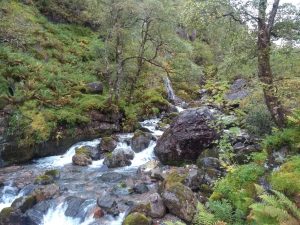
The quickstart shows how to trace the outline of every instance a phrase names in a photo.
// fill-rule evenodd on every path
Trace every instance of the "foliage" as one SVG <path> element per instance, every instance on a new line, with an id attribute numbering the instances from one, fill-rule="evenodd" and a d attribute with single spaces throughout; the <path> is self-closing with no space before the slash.
<path id="1" fill-rule="evenodd" d="M 240 211 L 246 214 L 249 206 L 253 201 L 253 197 L 255 196 L 255 192 L 253 191 L 254 183 L 258 181 L 259 177 L 264 173 L 263 167 L 258 165 L 254 163 L 249 164 L 240 166 L 236 166 L 233 171 L 229 172 L 229 174 L 216 183 L 213 194 L 210 198 L 213 200 L 227 199 L 234 207 L 235 209 Z"/>
<path id="2" fill-rule="evenodd" d="M 300 157 L 298 156 L 294 156 L 281 166 L 278 171 L 273 172 L 270 177 L 270 182 L 274 189 L 283 192 L 289 196 L 297 194 L 300 192 L 300 182 L 299 178 L 300 174 Z"/>
<path id="3" fill-rule="evenodd" d="M 233 224 L 237 225 L 240 224 L 244 224 L 244 222 L 239 211 L 235 211 L 232 206 L 228 201 L 223 199 L 222 201 L 209 201 L 206 207 L 200 203 L 198 203 L 197 210 L 197 212 L 194 218 L 194 223 L 198 225 L 215 225 L 220 223 L 221 224 Z"/>
<path id="4" fill-rule="evenodd" d="M 300 119 L 300 115 L 299 111 L 295 111 L 290 117 L 289 115 L 289 126 L 286 128 L 282 130 L 276 130 L 270 135 L 266 137 L 263 143 L 264 148 L 268 151 L 270 152 L 280 150 L 280 148 L 284 146 L 288 146 L 290 151 L 294 152 L 298 152 L 300 148 L 300 127 L 299 123 Z"/>
<path id="5" fill-rule="evenodd" d="M 261 202 L 255 203 L 250 206 L 251 212 L 248 218 L 256 222 L 256 224 L 293 224 L 298 224 L 300 217 L 300 211 L 298 207 L 289 199 L 282 193 L 274 190 L 272 191 L 272 195 L 265 193 L 261 187 L 259 187 L 261 193 L 259 193 L 259 197 L 261 200 Z"/>

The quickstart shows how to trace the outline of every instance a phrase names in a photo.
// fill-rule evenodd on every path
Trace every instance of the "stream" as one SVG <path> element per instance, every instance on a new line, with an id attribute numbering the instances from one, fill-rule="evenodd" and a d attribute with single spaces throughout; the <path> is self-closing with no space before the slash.
<path id="1" fill-rule="evenodd" d="M 39 203 L 32 209 L 27 210 L 26 215 L 30 214 L 31 222 L 24 222 L 28 225 L 121 225 L 126 215 L 126 211 L 132 206 L 133 202 L 144 200 L 146 196 L 141 193 L 135 193 L 119 184 L 127 183 L 131 184 L 137 181 L 141 181 L 138 171 L 140 166 L 144 165 L 155 159 L 154 150 L 157 141 L 152 140 L 147 148 L 140 152 L 135 153 L 130 166 L 121 167 L 112 169 L 107 168 L 103 163 L 104 159 L 93 161 L 91 165 L 85 167 L 75 166 L 72 163 L 72 158 L 77 148 L 84 146 L 97 147 L 101 142 L 101 138 L 98 139 L 76 143 L 67 150 L 65 154 L 37 159 L 26 165 L 9 167 L 0 169 L 0 177 L 4 181 L 0 190 L 0 211 L 6 207 L 10 207 L 15 200 L 23 196 L 29 196 L 35 189 L 34 181 L 36 177 L 46 171 L 55 169 L 60 172 L 59 178 L 54 182 L 59 188 L 59 194 L 50 200 L 44 200 Z M 99 218 L 94 216 L 95 210 L 97 207 L 97 198 L 105 196 L 109 201 L 112 199 L 117 202 L 118 214 L 114 216 L 107 214 Z M 160 119 L 156 118 L 140 122 L 142 127 L 150 132 L 157 140 L 164 132 L 158 129 Z M 116 135 L 118 141 L 116 149 L 126 149 L 131 150 L 131 146 L 130 142 L 134 133 L 123 133 Z M 174 102 L 183 103 L 174 93 L 170 80 L 167 76 L 164 80 L 169 100 L 175 104 L 178 112 L 182 112 L 184 109 Z M 149 193 L 158 189 L 149 180 L 147 186 Z M 35 209 L 38 204 L 38 209 Z"/>
<path id="2" fill-rule="evenodd" d="M 11 206 L 14 200 L 29 193 L 32 188 L 33 184 L 30 184 L 20 189 L 15 184 L 15 180 L 19 175 L 29 173 L 32 177 L 36 174 L 40 174 L 45 171 L 51 169 L 58 169 L 60 172 L 60 177 L 55 183 L 60 187 L 61 193 L 57 198 L 47 202 L 49 206 L 43 215 L 40 225 L 92 225 L 101 224 L 118 225 L 122 224 L 127 209 L 125 198 L 135 198 L 131 196 L 126 196 L 126 190 L 120 190 L 114 189 L 117 185 L 129 178 L 135 178 L 137 170 L 140 166 L 154 159 L 154 148 L 157 141 L 151 141 L 148 147 L 139 153 L 135 153 L 134 157 L 130 166 L 123 167 L 112 169 L 108 169 L 103 163 L 104 160 L 93 161 L 92 165 L 85 167 L 81 167 L 72 165 L 72 157 L 75 153 L 75 149 L 81 146 L 90 146 L 95 147 L 100 144 L 101 139 L 94 139 L 96 140 L 82 142 L 75 144 L 68 149 L 65 154 L 61 155 L 42 158 L 34 161 L 28 165 L 18 166 L 10 171 L 6 172 L 4 185 L 0 190 L 1 194 L 0 203 L 0 212 L 3 208 Z M 94 219 L 90 212 L 97 204 L 96 200 L 103 190 L 116 190 L 114 194 L 124 196 L 123 200 L 118 201 L 125 201 L 119 204 L 120 214 L 115 217 L 107 215 L 99 219 Z M 67 199 L 71 196 L 81 197 L 84 201 L 80 206 L 80 217 L 71 217 L 65 215 L 68 207 Z M 142 127 L 148 130 L 157 138 L 164 133 L 156 128 L 160 119 L 152 119 L 141 122 Z M 118 143 L 116 148 L 123 148 L 131 149 L 130 140 L 133 136 L 132 132 L 125 134 L 118 134 Z"/>

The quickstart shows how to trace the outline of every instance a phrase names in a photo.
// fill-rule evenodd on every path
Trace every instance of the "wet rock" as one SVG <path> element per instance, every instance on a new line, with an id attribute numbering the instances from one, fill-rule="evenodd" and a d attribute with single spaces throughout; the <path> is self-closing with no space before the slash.
<path id="1" fill-rule="evenodd" d="M 53 177 L 54 180 L 56 180 L 60 178 L 60 171 L 55 169 L 51 169 L 53 170 L 48 170 L 44 173 L 45 175 Z"/>
<path id="2" fill-rule="evenodd" d="M 131 141 L 131 147 L 133 151 L 137 153 L 140 152 L 148 147 L 151 141 L 152 140 L 154 139 L 151 133 L 149 133 L 138 130 L 138 131 L 135 132 L 133 137 Z"/>
<path id="3" fill-rule="evenodd" d="M 43 217 L 49 209 L 51 206 L 51 202 L 49 201 L 42 201 L 37 204 L 31 209 L 27 210 L 24 216 L 26 221 L 25 225 L 26 224 L 33 225 L 38 225 L 42 224 L 43 218 Z"/>
<path id="4" fill-rule="evenodd" d="M 120 211 L 119 211 L 117 202 L 107 193 L 106 192 L 102 194 L 102 196 L 97 199 L 97 205 L 107 213 L 112 215 L 115 216 L 119 215 Z"/>
<path id="5" fill-rule="evenodd" d="M 25 196 L 18 198 L 12 203 L 11 207 L 15 208 L 13 209 L 18 209 L 23 213 L 24 213 L 29 209 L 30 209 L 37 203 L 36 198 L 33 194 L 32 196 Z"/>
<path id="6" fill-rule="evenodd" d="M 215 111 L 211 110 L 207 107 L 201 107 L 203 108 L 193 109 L 187 110 L 181 113 L 159 139 L 155 148 L 155 154 L 163 164 L 172 165 L 179 165 L 186 162 L 195 162 L 198 157 L 201 153 L 203 151 L 214 143 L 214 141 L 218 139 L 218 135 L 215 129 L 213 128 Z"/>
<path id="7" fill-rule="evenodd" d="M 65 201 L 67 205 L 67 208 L 65 212 L 65 216 L 76 218 L 74 217 L 78 217 L 78 213 L 81 211 L 80 208 L 81 205 L 85 200 L 81 198 L 73 196 L 68 196 Z"/>
<path id="8" fill-rule="evenodd" d="M 72 158 L 72 161 L 74 165 L 83 166 L 87 166 L 91 164 L 92 164 L 92 160 L 89 155 L 85 154 L 76 153 Z"/>
<path id="9" fill-rule="evenodd" d="M 124 175 L 114 172 L 109 172 L 107 173 L 106 173 L 100 176 L 98 179 L 104 182 L 113 183 L 115 183 L 121 181 L 124 177 Z"/>
<path id="10" fill-rule="evenodd" d="M 194 216 L 196 212 L 196 206 L 197 202 L 191 189 L 187 187 L 180 183 L 175 183 L 169 187 L 164 190 L 162 194 L 163 201 L 170 213 L 171 213 L 187 222 L 192 222 Z"/>
<path id="11" fill-rule="evenodd" d="M 110 136 L 108 137 L 103 137 L 101 140 L 101 142 L 99 146 L 100 152 L 106 153 L 108 152 L 112 152 L 117 146 L 117 142 L 114 137 Z"/>
<path id="12" fill-rule="evenodd" d="M 138 194 L 141 194 L 145 193 L 149 191 L 149 189 L 145 183 L 140 183 L 138 184 L 137 184 L 133 187 L 133 191 Z"/>
<path id="13" fill-rule="evenodd" d="M 95 207 L 93 210 L 92 215 L 93 213 L 93 218 L 98 219 L 98 218 L 102 218 L 105 214 L 103 210 L 99 207 Z"/>
<path id="14" fill-rule="evenodd" d="M 107 154 L 105 159 L 103 163 L 105 166 L 106 164 L 108 168 L 112 168 L 128 166 L 131 165 L 131 161 L 134 157 L 134 153 L 132 150 L 128 149 L 116 149 L 111 153 Z"/>
<path id="15" fill-rule="evenodd" d="M 135 212 L 136 213 L 129 214 L 125 219 L 122 224 L 123 225 L 151 225 L 152 223 L 151 219 L 146 217 L 145 215 L 141 213 Z"/>
<path id="16" fill-rule="evenodd" d="M 163 218 L 166 213 L 166 208 L 161 197 L 158 193 L 154 193 L 150 195 L 146 201 L 147 203 L 148 201 L 150 205 L 150 209 L 149 216 L 152 218 Z"/>
<path id="17" fill-rule="evenodd" d="M 54 178 L 51 176 L 47 175 L 43 174 L 45 175 L 41 175 L 36 178 L 34 183 L 37 184 L 42 185 L 46 185 L 50 184 L 54 182 Z"/>
<path id="18" fill-rule="evenodd" d="M 229 92 L 226 94 L 225 99 L 230 100 L 228 101 L 240 100 L 248 96 L 249 95 L 249 91 L 247 89 L 247 81 L 244 79 L 237 79 L 231 86 Z"/>
<path id="19" fill-rule="evenodd" d="M 59 194 L 59 186 L 58 186 L 55 184 L 50 184 L 48 185 L 47 185 L 40 187 L 35 190 L 34 194 L 36 197 L 37 202 L 39 202 L 43 201 L 47 199 L 50 199 Z"/>
<path id="20" fill-rule="evenodd" d="M 93 82 L 86 84 L 85 88 L 85 92 L 88 94 L 103 94 L 103 84 L 100 82 Z"/>
<path id="21" fill-rule="evenodd" d="M 20 210 L 16 210 L 11 207 L 7 207 L 9 208 L 4 208 L 0 213 L 0 224 L 3 225 L 24 225 L 25 223 L 25 218 L 23 216 L 22 212 Z"/>
<path id="22" fill-rule="evenodd" d="M 93 160 L 99 160 L 101 155 L 99 149 L 97 147 L 87 146 L 83 146 L 81 147 L 80 147 L 76 149 L 76 153 L 81 153 L 85 154 L 91 158 Z"/>

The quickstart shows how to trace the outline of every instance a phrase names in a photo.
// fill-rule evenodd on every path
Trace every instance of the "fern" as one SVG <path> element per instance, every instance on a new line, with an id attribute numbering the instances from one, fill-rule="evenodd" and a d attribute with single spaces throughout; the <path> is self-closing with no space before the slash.
<path id="1" fill-rule="evenodd" d="M 199 203 L 198 202 L 197 209 L 197 213 L 194 219 L 194 223 L 198 225 L 213 225 L 217 222 L 215 217 L 212 213 L 208 212 L 208 211 L 203 204 Z"/>
<path id="2" fill-rule="evenodd" d="M 233 219 L 233 208 L 231 204 L 226 200 L 221 200 L 223 201 L 211 201 L 209 205 L 209 208 L 212 212 L 217 220 L 226 222 L 231 223 L 232 223 Z"/>
<path id="3" fill-rule="evenodd" d="M 294 203 L 286 197 L 283 193 L 273 190 L 273 195 L 263 192 L 261 193 L 262 190 L 260 186 L 256 186 L 259 193 L 259 197 L 262 201 L 261 202 L 252 204 L 250 207 L 252 209 L 249 218 L 253 220 L 258 224 L 277 224 L 284 225 L 282 224 L 296 225 L 300 219 L 300 211 Z"/>

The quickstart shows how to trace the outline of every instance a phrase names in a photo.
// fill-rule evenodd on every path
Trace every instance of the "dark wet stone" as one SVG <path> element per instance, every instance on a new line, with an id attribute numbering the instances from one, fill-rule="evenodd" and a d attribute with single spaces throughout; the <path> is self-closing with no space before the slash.
<path id="1" fill-rule="evenodd" d="M 65 203 L 67 204 L 67 208 L 65 212 L 65 216 L 74 217 L 78 217 L 78 213 L 80 212 L 80 207 L 81 205 L 85 200 L 81 198 L 73 196 L 71 196 L 66 198 Z"/>
<path id="2" fill-rule="evenodd" d="M 102 194 L 102 196 L 97 199 L 97 205 L 106 212 L 111 215 L 115 216 L 119 215 L 120 211 L 119 211 L 117 202 L 107 193 L 106 192 Z"/>
<path id="3" fill-rule="evenodd" d="M 149 189 L 145 183 L 140 183 L 138 184 L 137 184 L 133 187 L 133 191 L 138 194 L 141 194 L 145 193 L 149 191 Z"/>
<path id="4" fill-rule="evenodd" d="M 100 180 L 104 182 L 113 183 L 115 183 L 121 181 L 124 177 L 124 175 L 114 172 L 110 172 L 106 173 L 102 175 L 99 178 L 98 176 L 98 180 Z"/>

